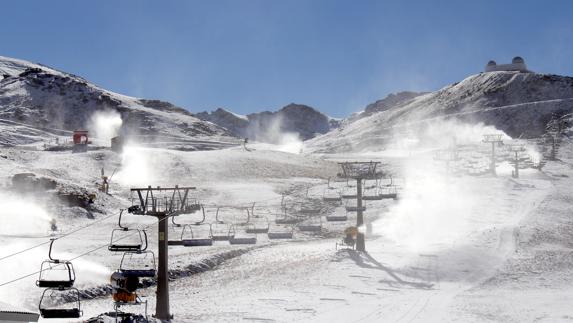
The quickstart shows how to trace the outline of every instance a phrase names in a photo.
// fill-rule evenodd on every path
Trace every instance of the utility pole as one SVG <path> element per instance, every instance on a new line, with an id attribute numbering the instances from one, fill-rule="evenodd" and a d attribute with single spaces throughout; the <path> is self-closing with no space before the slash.
<path id="1" fill-rule="evenodd" d="M 195 190 L 195 187 L 176 187 L 166 188 L 159 187 L 153 188 L 150 185 L 146 188 L 132 188 L 130 192 L 137 192 L 137 203 L 132 203 L 133 205 L 127 210 L 131 213 L 142 215 L 153 216 L 158 219 L 158 258 L 157 279 L 156 302 L 156 309 L 155 318 L 163 322 L 169 322 L 174 317 L 170 314 L 169 293 L 168 243 L 168 218 L 174 216 L 186 213 L 190 213 L 194 211 L 194 205 L 188 204 L 188 194 L 190 190 Z M 166 195 L 166 193 L 171 192 L 171 196 Z"/>
<path id="2" fill-rule="evenodd" d="M 503 142 L 501 134 L 485 134 L 484 137 L 483 142 L 486 143 L 491 143 L 492 146 L 491 155 L 490 172 L 491 170 L 492 175 L 496 176 L 496 165 L 495 152 L 495 148 L 496 144 L 500 146 Z"/>
<path id="3" fill-rule="evenodd" d="M 382 175 L 381 173 L 376 173 L 376 168 L 381 162 L 371 162 L 343 162 L 339 164 L 342 169 L 342 175 L 347 179 L 355 179 L 357 184 L 356 186 L 357 190 L 357 222 L 356 226 L 358 230 L 356 245 L 356 250 L 365 252 L 365 239 L 362 227 L 364 223 L 364 219 L 363 212 L 364 210 L 362 202 L 362 183 L 364 179 L 375 179 Z"/>
<path id="4" fill-rule="evenodd" d="M 514 153 L 514 158 L 513 162 L 514 166 L 514 170 L 512 176 L 512 177 L 517 178 L 519 178 L 519 153 L 520 153 L 526 150 L 524 146 L 522 145 L 512 145 L 508 147 L 509 151 Z"/>

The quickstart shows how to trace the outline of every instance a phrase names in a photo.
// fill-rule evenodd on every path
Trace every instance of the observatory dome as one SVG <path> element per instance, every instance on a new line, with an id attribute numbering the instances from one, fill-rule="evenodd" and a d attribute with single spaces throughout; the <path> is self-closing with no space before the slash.
<path id="1" fill-rule="evenodd" d="M 521 57 L 519 56 L 517 56 L 512 59 L 512 64 L 524 64 L 524 59 Z"/>

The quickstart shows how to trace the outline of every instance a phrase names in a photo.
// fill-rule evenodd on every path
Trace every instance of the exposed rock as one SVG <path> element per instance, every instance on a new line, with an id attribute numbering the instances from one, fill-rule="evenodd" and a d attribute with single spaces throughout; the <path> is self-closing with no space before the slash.
<path id="1" fill-rule="evenodd" d="M 281 133 L 293 133 L 298 135 L 303 141 L 314 137 L 319 134 L 323 134 L 338 126 L 339 121 L 328 117 L 320 112 L 309 106 L 292 103 L 275 112 L 266 111 L 258 113 L 253 113 L 246 116 L 237 115 L 224 109 L 220 108 L 212 112 L 204 112 L 194 115 L 203 120 L 211 122 L 227 129 L 235 136 L 246 137 L 265 142 L 274 142 Z"/>

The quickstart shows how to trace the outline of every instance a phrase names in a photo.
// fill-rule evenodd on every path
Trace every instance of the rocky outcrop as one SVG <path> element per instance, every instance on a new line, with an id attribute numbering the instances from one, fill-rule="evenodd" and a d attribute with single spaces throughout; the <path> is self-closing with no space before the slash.
<path id="1" fill-rule="evenodd" d="M 292 103 L 275 112 L 266 111 L 258 113 L 253 113 L 246 116 L 237 115 L 224 109 L 220 108 L 212 112 L 204 112 L 194 115 L 203 120 L 211 122 L 227 129 L 233 134 L 237 136 L 251 138 L 258 141 L 269 142 L 274 142 L 278 134 L 291 133 L 298 135 L 300 139 L 305 140 L 315 137 L 316 135 L 323 134 L 338 126 L 339 121 L 335 119 L 330 118 L 313 108 L 305 105 Z"/>

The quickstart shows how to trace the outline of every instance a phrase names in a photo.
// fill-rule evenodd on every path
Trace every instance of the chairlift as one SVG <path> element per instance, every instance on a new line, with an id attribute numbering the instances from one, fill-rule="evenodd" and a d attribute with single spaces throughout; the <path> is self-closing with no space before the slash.
<path id="1" fill-rule="evenodd" d="M 355 188 L 353 187 L 349 188 L 344 188 L 342 193 L 341 196 L 342 199 L 357 199 L 357 193 Z"/>
<path id="2" fill-rule="evenodd" d="M 391 186 L 382 190 L 380 195 L 381 199 L 396 199 L 398 198 L 397 187 L 395 186 Z"/>
<path id="3" fill-rule="evenodd" d="M 215 241 L 227 241 L 230 239 L 229 234 L 230 225 L 229 224 L 221 223 L 213 223 L 212 225 L 211 223 L 212 236 L 212 240 Z"/>
<path id="4" fill-rule="evenodd" d="M 80 297 L 80 293 L 78 289 L 74 288 L 62 289 L 64 288 L 48 288 L 44 290 L 40 299 L 39 306 L 40 315 L 46 319 L 66 319 L 79 318 L 84 314 L 81 310 Z M 69 299 L 72 292 L 74 295 L 74 302 L 59 302 L 63 299 Z M 48 303 L 47 299 L 51 299 L 51 303 Z"/>
<path id="5" fill-rule="evenodd" d="M 267 233 L 268 238 L 272 240 L 279 239 L 292 239 L 293 235 L 294 227 L 288 228 L 284 228 L 288 230 L 276 230 L 276 229 L 280 227 L 275 227 L 275 230 L 267 232 L 269 233 Z"/>
<path id="6" fill-rule="evenodd" d="M 322 229 L 322 216 L 317 216 L 318 220 L 314 219 L 308 220 L 298 224 L 298 228 L 300 231 L 307 232 L 320 232 Z"/>
<path id="7" fill-rule="evenodd" d="M 257 239 L 256 235 L 250 234 L 248 236 L 238 235 L 234 225 L 231 225 L 230 229 L 229 230 L 229 243 L 232 244 L 256 244 L 257 240 Z M 247 232 L 245 231 L 245 233 L 249 233 Z"/>
<path id="8" fill-rule="evenodd" d="M 116 252 L 141 252 L 146 250 L 148 246 L 147 238 L 147 234 L 145 230 L 135 229 L 130 229 L 127 227 L 122 226 L 121 221 L 123 210 L 120 213 L 118 223 L 119 228 L 113 230 L 108 248 L 109 251 Z"/>
<path id="9" fill-rule="evenodd" d="M 243 222 L 238 221 L 237 218 L 238 218 L 237 214 L 234 215 L 232 220 L 233 224 L 240 225 L 248 224 L 250 220 L 251 215 L 249 209 L 250 208 L 246 208 L 247 216 L 246 220 Z M 222 224 L 224 223 L 228 223 L 231 221 L 224 221 L 221 217 L 221 211 L 220 213 L 221 207 L 217 207 L 215 218 L 217 224 L 218 223 Z"/>
<path id="10" fill-rule="evenodd" d="M 75 281 L 75 273 L 74 268 L 71 262 L 66 260 L 54 259 L 51 254 L 52 252 L 52 247 L 55 239 L 51 239 L 48 256 L 49 259 L 42 262 L 38 280 L 36 281 L 36 285 L 41 288 L 58 288 L 63 289 L 72 287 Z"/>
<path id="11" fill-rule="evenodd" d="M 203 209 L 203 207 L 199 202 L 199 201 L 195 199 L 195 200 L 192 201 L 183 206 L 183 214 L 187 214 L 194 213 L 198 211 Z"/>
<path id="12" fill-rule="evenodd" d="M 334 202 L 341 201 L 342 198 L 335 187 L 328 187 L 324 190 L 322 200 L 326 202 Z"/>
<path id="13" fill-rule="evenodd" d="M 263 233 L 268 233 L 270 227 L 270 223 L 266 217 L 264 217 L 264 222 L 260 221 L 256 221 L 251 223 L 247 226 L 246 231 L 248 233 L 252 233 L 256 234 Z"/>
<path id="14" fill-rule="evenodd" d="M 203 206 L 201 206 L 200 209 L 202 212 L 202 219 L 191 224 L 194 225 L 199 225 L 203 224 L 206 219 L 206 214 Z M 175 221 L 175 216 L 174 216 L 170 218 L 174 227 L 181 227 L 185 225 L 178 223 L 175 222 Z M 180 216 L 179 216 L 180 218 L 182 217 Z"/>
<path id="15" fill-rule="evenodd" d="M 301 207 L 299 211 L 301 215 L 314 215 L 319 214 L 322 210 L 323 209 L 319 207 L 315 207 L 311 205 L 309 206 L 305 206 L 301 205 Z"/>
<path id="16" fill-rule="evenodd" d="M 287 215 L 287 211 L 285 207 L 284 209 L 284 211 L 281 217 L 276 217 L 275 219 L 275 223 L 278 224 L 295 224 L 299 222 L 300 220 L 292 216 Z"/>
<path id="17" fill-rule="evenodd" d="M 207 225 L 196 226 L 196 229 L 202 226 L 208 226 L 208 232 L 206 236 L 201 236 L 201 237 L 197 234 L 200 230 L 196 230 L 194 234 L 194 232 L 191 225 L 185 225 L 182 232 L 181 239 L 183 246 L 187 247 L 206 246 L 212 246 L 213 242 L 213 233 L 211 224 L 205 224 Z M 185 234 L 189 234 L 186 236 Z"/>
<path id="18" fill-rule="evenodd" d="M 345 208 L 347 212 L 358 212 L 359 210 L 358 206 L 350 205 L 346 205 Z M 366 206 L 362 206 L 360 209 L 361 211 L 365 211 L 366 210 Z"/>
<path id="19" fill-rule="evenodd" d="M 177 223 L 173 223 L 168 229 L 168 234 L 169 238 L 168 243 L 169 246 L 182 246 L 183 244 L 182 240 L 181 239 L 181 235 L 183 227 L 183 225 Z M 172 219 L 174 218 L 173 216 Z"/>
<path id="20" fill-rule="evenodd" d="M 343 222 L 348 220 L 348 216 L 344 214 L 345 215 L 340 215 L 334 214 L 332 215 L 328 215 L 326 216 L 326 220 L 329 222 Z"/>
<path id="21" fill-rule="evenodd" d="M 383 199 L 382 195 L 381 194 L 381 188 L 377 185 L 370 187 L 364 187 L 362 198 L 364 200 L 379 200 Z"/>
<path id="22" fill-rule="evenodd" d="M 247 216 L 246 220 L 242 222 L 236 219 L 239 217 L 236 215 L 235 215 L 233 223 L 233 225 L 246 225 L 250 223 L 251 216 L 251 212 L 250 212 L 249 208 L 245 208 L 245 209 Z"/>
<path id="23" fill-rule="evenodd" d="M 146 277 L 150 278 L 155 277 L 156 273 L 156 263 L 154 253 L 150 251 L 143 251 L 138 253 L 128 252 L 124 253 L 121 260 L 119 270 L 124 276 L 129 277 Z"/>

